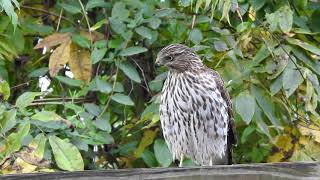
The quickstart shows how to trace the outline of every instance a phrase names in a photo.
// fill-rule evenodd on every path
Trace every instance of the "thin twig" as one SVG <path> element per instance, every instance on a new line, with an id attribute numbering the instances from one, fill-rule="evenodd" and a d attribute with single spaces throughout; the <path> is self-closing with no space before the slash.
<path id="1" fill-rule="evenodd" d="M 118 67 L 117 65 L 116 70 L 115 76 L 111 92 L 106 104 L 98 117 L 98 118 L 102 118 L 101 117 L 107 110 L 109 106 L 111 99 L 112 96 L 114 92 L 115 86 L 117 82 L 117 77 L 119 68 Z"/>
<path id="2" fill-rule="evenodd" d="M 34 10 L 46 13 L 53 16 L 60 17 L 60 15 L 53 12 L 48 11 L 43 9 L 33 7 L 25 5 L 21 5 L 20 7 L 22 8 Z M 74 23 L 74 22 L 67 18 L 63 16 L 61 16 L 61 20 L 62 19 L 69 22 L 70 23 L 75 26 L 76 26 L 78 25 Z"/>
<path id="3" fill-rule="evenodd" d="M 25 82 L 21 84 L 19 84 L 15 86 L 13 86 L 10 88 L 11 90 L 16 89 L 22 86 L 29 86 L 29 85 L 32 80 Z"/>
<path id="4" fill-rule="evenodd" d="M 60 25 L 61 19 L 63 12 L 63 8 L 61 8 L 59 17 L 56 29 L 57 33 L 58 32 Z"/>
<path id="5" fill-rule="evenodd" d="M 147 81 L 145 77 L 144 72 L 143 70 L 137 62 L 132 58 L 130 59 L 133 60 L 133 61 L 139 69 L 141 72 L 144 82 L 146 86 L 145 88 L 148 92 L 149 93 L 150 93 L 150 89 L 149 89 Z"/>
<path id="6" fill-rule="evenodd" d="M 78 0 L 83 12 L 84 16 L 85 19 L 88 27 L 88 33 L 89 31 L 91 46 L 93 44 L 93 40 L 92 35 L 90 28 L 91 27 L 89 21 L 86 10 L 85 9 L 82 2 L 80 1 L 82 0 Z"/>

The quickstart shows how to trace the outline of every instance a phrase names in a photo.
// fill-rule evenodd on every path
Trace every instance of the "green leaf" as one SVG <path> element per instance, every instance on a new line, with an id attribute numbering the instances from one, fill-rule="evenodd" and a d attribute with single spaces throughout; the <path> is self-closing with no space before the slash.
<path id="1" fill-rule="evenodd" d="M 72 41 L 76 43 L 78 45 L 84 48 L 88 48 L 89 50 L 90 46 L 90 41 L 86 38 L 78 34 L 73 34 L 72 37 Z"/>
<path id="2" fill-rule="evenodd" d="M 81 13 L 81 7 L 74 4 L 70 4 L 62 3 L 59 5 L 62 7 L 68 12 L 72 14 L 76 14 Z"/>
<path id="3" fill-rule="evenodd" d="M 283 82 L 282 84 L 283 73 L 282 75 L 277 78 L 277 79 L 273 81 L 270 87 L 271 94 L 272 96 L 279 92 L 281 89 L 283 85 L 282 86 Z"/>
<path id="4" fill-rule="evenodd" d="M 98 90 L 103 93 L 110 93 L 112 90 L 112 85 L 108 82 L 107 81 L 102 79 L 98 77 L 96 77 L 96 85 Z"/>
<path id="5" fill-rule="evenodd" d="M 122 56 L 130 56 L 141 53 L 145 52 L 149 49 L 147 49 L 143 47 L 137 46 L 132 46 L 134 47 L 130 47 L 121 51 L 119 55 Z"/>
<path id="6" fill-rule="evenodd" d="M 121 21 L 120 21 L 117 19 L 113 18 L 109 18 L 109 19 L 111 26 L 112 30 L 116 33 L 118 34 L 122 34 L 124 33 L 126 29 L 126 25 Z"/>
<path id="7" fill-rule="evenodd" d="M 154 143 L 154 150 L 155 156 L 157 160 L 163 168 L 164 167 L 169 167 L 173 160 L 172 161 L 172 156 L 169 150 L 165 141 L 161 139 L 156 139 Z"/>
<path id="8" fill-rule="evenodd" d="M 16 106 L 21 109 L 23 109 L 28 106 L 32 103 L 36 96 L 39 96 L 43 93 L 39 92 L 26 92 L 21 95 L 20 95 L 16 101 Z"/>
<path id="9" fill-rule="evenodd" d="M 15 5 L 18 9 L 19 7 L 19 3 L 15 0 L 1 0 L 0 3 L 1 11 L 4 10 L 6 14 L 10 17 L 11 21 L 11 22 L 13 25 L 15 29 L 18 23 L 18 17 L 16 13 L 15 14 L 14 6 Z M 15 4 L 13 5 L 12 2 L 13 2 Z"/>
<path id="10" fill-rule="evenodd" d="M 173 8 L 170 8 L 166 9 L 160 9 L 156 11 L 155 16 L 158 17 L 163 17 L 168 16 L 173 14 L 174 11 L 175 13 L 175 9 Z"/>
<path id="11" fill-rule="evenodd" d="M 125 61 L 121 62 L 118 66 L 125 74 L 127 76 L 132 80 L 138 83 L 141 83 L 141 79 L 138 72 L 134 66 L 127 62 L 123 62 Z"/>
<path id="12" fill-rule="evenodd" d="M 85 8 L 87 10 L 89 10 L 93 8 L 100 7 L 107 7 L 108 4 L 103 0 L 89 0 L 86 5 Z"/>
<path id="13" fill-rule="evenodd" d="M 249 126 L 247 127 L 246 127 L 242 133 L 241 138 L 241 142 L 242 144 L 246 142 L 248 138 L 249 135 L 253 133 L 252 132 L 256 131 L 255 130 L 255 127 L 253 126 Z"/>
<path id="14" fill-rule="evenodd" d="M 44 111 L 38 112 L 30 118 L 32 119 L 41 121 L 45 122 L 54 121 L 58 121 L 63 120 L 63 118 L 54 112 L 50 111 L 42 110 Z"/>
<path id="15" fill-rule="evenodd" d="M 60 76 L 55 76 L 56 79 L 65 84 L 70 86 L 79 87 L 83 85 L 84 84 L 83 81 L 69 78 L 68 77 Z"/>
<path id="16" fill-rule="evenodd" d="M 308 43 L 297 39 L 291 38 L 287 38 L 287 41 L 291 44 L 297 45 L 303 48 L 304 49 L 309 51 L 315 54 L 320 56 L 320 49 L 317 47 Z"/>
<path id="17" fill-rule="evenodd" d="M 107 19 L 103 19 L 101 20 L 94 25 L 90 27 L 90 31 L 94 31 L 98 29 L 108 22 Z"/>
<path id="18" fill-rule="evenodd" d="M 19 125 L 17 132 L 12 133 L 7 137 L 6 138 L 6 151 L 7 155 L 12 155 L 10 154 L 17 151 L 21 148 L 22 144 L 22 141 L 25 136 L 29 133 L 30 127 L 30 123 L 28 121 Z"/>
<path id="19" fill-rule="evenodd" d="M 251 0 L 249 1 L 255 11 L 258 11 L 259 10 L 265 5 L 266 1 L 267 0 Z"/>
<path id="20" fill-rule="evenodd" d="M 236 28 L 237 32 L 241 33 L 242 32 L 248 29 L 249 27 L 250 29 L 251 23 L 252 22 L 243 22 L 239 24 Z"/>
<path id="21" fill-rule="evenodd" d="M 217 51 L 222 52 L 220 51 L 225 51 L 229 49 L 226 43 L 220 40 L 216 41 L 214 41 L 214 47 Z"/>
<path id="22" fill-rule="evenodd" d="M 15 126 L 16 122 L 16 112 L 18 112 L 14 109 L 12 109 L 8 111 L 1 112 L 0 119 L 0 134 L 4 134 Z"/>
<path id="23" fill-rule="evenodd" d="M 29 79 L 30 78 L 37 77 L 37 78 L 41 76 L 43 76 L 48 73 L 49 68 L 47 67 L 41 67 L 41 68 L 33 70 L 32 72 L 28 74 Z"/>
<path id="24" fill-rule="evenodd" d="M 300 72 L 295 67 L 295 66 L 291 60 L 288 65 L 285 69 L 283 73 L 282 82 L 283 87 L 285 91 L 287 97 L 291 96 L 292 94 L 298 87 L 303 81 L 303 77 L 302 77 Z"/>
<path id="25" fill-rule="evenodd" d="M 96 116 L 100 115 L 101 111 L 100 107 L 92 103 L 85 103 L 84 106 L 87 111 L 91 114 Z"/>
<path id="26" fill-rule="evenodd" d="M 8 81 L 1 81 L 0 79 L 0 101 L 1 99 L 4 100 L 8 100 L 8 99 L 10 96 L 10 87 L 8 83 L 6 82 Z"/>
<path id="27" fill-rule="evenodd" d="M 103 58 L 107 51 L 107 48 L 103 48 L 99 49 L 98 48 L 94 48 L 94 49 L 91 54 L 91 56 L 92 64 L 96 64 L 97 62 L 101 61 L 102 57 Z"/>
<path id="28" fill-rule="evenodd" d="M 129 11 L 126 8 L 124 3 L 122 2 L 116 2 L 113 6 L 111 14 L 112 18 L 117 18 L 122 21 L 123 21 L 127 20 L 129 15 Z"/>
<path id="29" fill-rule="evenodd" d="M 154 154 L 148 150 L 145 150 L 141 156 L 141 157 L 145 163 L 146 163 L 148 167 L 157 167 L 158 165 L 158 163 L 156 159 Z"/>
<path id="30" fill-rule="evenodd" d="M 253 85 L 251 87 L 251 91 L 253 95 L 254 95 L 257 102 L 259 106 L 260 106 L 264 113 L 275 127 L 278 129 L 282 126 L 281 125 L 279 121 L 279 119 L 277 119 L 274 112 L 274 108 L 273 103 L 271 98 L 266 92 L 259 88 Z"/>
<path id="31" fill-rule="evenodd" d="M 107 131 L 109 134 L 111 131 L 111 126 L 109 120 L 110 122 L 110 113 L 105 113 L 100 117 L 99 117 L 94 121 L 94 125 L 99 129 L 104 130 L 102 131 Z"/>
<path id="32" fill-rule="evenodd" d="M 200 44 L 201 40 L 202 42 L 203 37 L 202 33 L 199 29 L 195 28 L 193 29 L 192 29 L 189 35 L 189 39 L 195 44 Z"/>
<path id="33" fill-rule="evenodd" d="M 160 25 L 161 23 L 161 19 L 159 18 L 153 17 L 149 19 L 149 25 L 151 28 L 156 30 Z"/>
<path id="34" fill-rule="evenodd" d="M 152 38 L 152 32 L 149 28 L 142 26 L 135 28 L 136 33 L 145 38 L 150 39 Z"/>
<path id="35" fill-rule="evenodd" d="M 264 43 L 256 54 L 253 59 L 253 63 L 254 65 L 258 65 L 259 63 L 265 59 L 270 55 L 270 51 L 267 48 L 265 44 Z"/>
<path id="36" fill-rule="evenodd" d="M 121 104 L 130 106 L 134 106 L 134 103 L 130 97 L 126 95 L 118 93 L 117 93 L 113 95 L 112 95 L 111 99 Z"/>
<path id="37" fill-rule="evenodd" d="M 237 112 L 239 113 L 242 118 L 246 123 L 247 124 L 249 124 L 251 121 L 255 111 L 255 100 L 253 96 L 247 91 L 246 91 L 239 94 L 236 99 L 236 104 L 235 102 L 236 107 L 235 107 Z"/>
<path id="38" fill-rule="evenodd" d="M 281 30 L 285 33 L 289 33 L 292 27 L 293 21 L 293 13 L 290 8 L 291 7 L 285 6 L 283 8 L 282 6 L 280 13 L 279 12 L 280 16 L 278 17 L 279 19 L 279 25 Z"/>
<path id="39" fill-rule="evenodd" d="M 84 170 L 84 163 L 81 155 L 79 151 L 74 145 L 59 138 L 55 136 L 50 136 L 49 138 L 49 142 L 51 146 L 54 157 L 58 167 L 64 170 L 73 171 L 79 171 Z"/>

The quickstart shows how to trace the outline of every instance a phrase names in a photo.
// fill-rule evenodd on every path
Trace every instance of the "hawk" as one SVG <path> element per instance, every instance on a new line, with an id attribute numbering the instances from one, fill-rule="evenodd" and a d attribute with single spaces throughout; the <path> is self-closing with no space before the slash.
<path id="1" fill-rule="evenodd" d="M 172 44 L 163 48 L 157 55 L 156 64 L 166 66 L 169 70 L 167 78 L 163 86 L 160 105 L 160 119 L 164 138 L 173 156 L 174 161 L 176 159 L 180 161 L 180 167 L 185 156 L 191 158 L 196 164 L 204 166 L 210 166 L 214 164 L 231 164 L 231 148 L 235 143 L 235 132 L 231 101 L 228 93 L 224 87 L 223 80 L 217 72 L 205 66 L 197 54 L 190 48 L 181 44 Z"/>

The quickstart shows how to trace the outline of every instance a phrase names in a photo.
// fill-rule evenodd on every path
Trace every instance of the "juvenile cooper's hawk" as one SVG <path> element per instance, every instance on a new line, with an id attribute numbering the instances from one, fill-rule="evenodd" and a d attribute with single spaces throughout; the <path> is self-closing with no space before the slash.
<path id="1" fill-rule="evenodd" d="M 235 132 L 231 101 L 228 93 L 224 87 L 223 81 L 219 74 L 205 66 L 192 49 L 184 45 L 178 44 L 171 44 L 162 49 L 157 55 L 156 63 L 168 67 L 169 71 L 168 75 L 163 87 L 160 106 L 160 119 L 164 137 L 172 154 L 174 159 L 180 160 L 181 167 L 184 156 L 191 158 L 196 163 L 203 166 L 217 164 L 231 164 L 231 147 L 235 142 Z"/>

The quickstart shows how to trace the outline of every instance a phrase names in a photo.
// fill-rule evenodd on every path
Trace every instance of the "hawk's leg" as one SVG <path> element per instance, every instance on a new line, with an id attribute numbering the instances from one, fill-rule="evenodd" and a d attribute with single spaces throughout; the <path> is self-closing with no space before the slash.
<path id="1" fill-rule="evenodd" d="M 183 166 L 183 162 L 184 156 L 185 155 L 181 154 L 180 157 L 179 167 L 182 167 Z"/>

